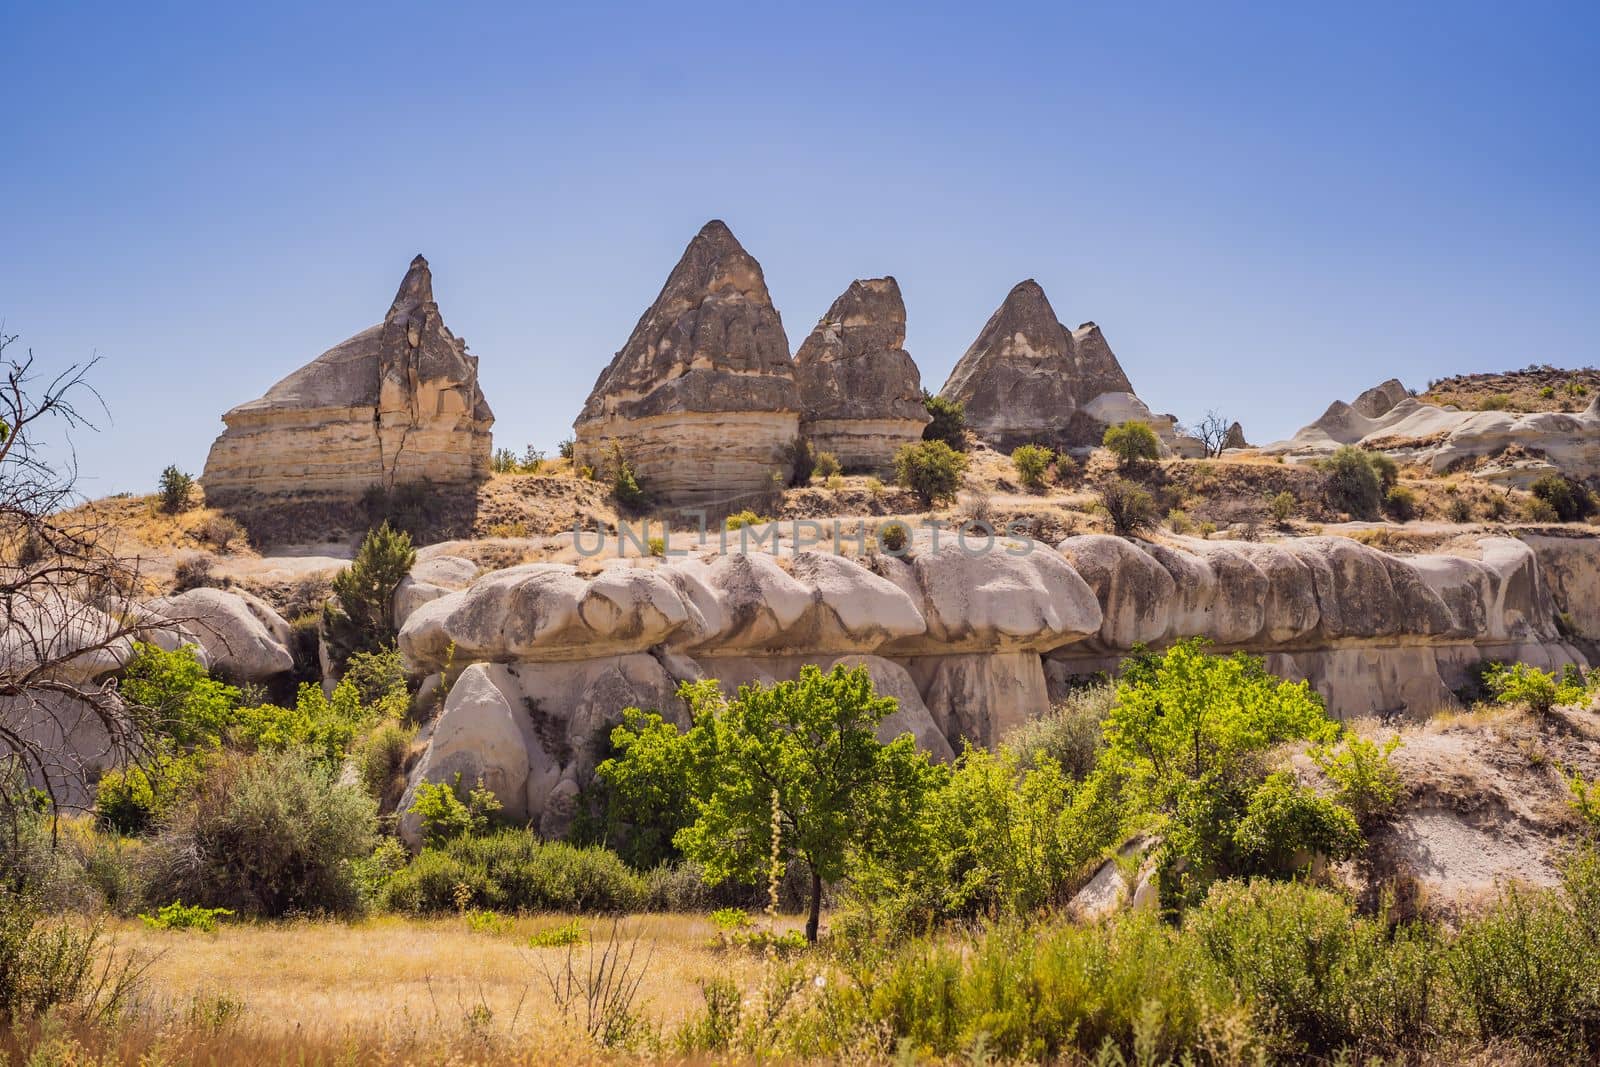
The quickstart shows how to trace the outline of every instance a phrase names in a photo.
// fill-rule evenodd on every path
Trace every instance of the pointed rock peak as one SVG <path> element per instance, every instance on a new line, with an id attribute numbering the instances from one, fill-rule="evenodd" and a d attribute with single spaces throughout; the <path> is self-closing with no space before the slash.
<path id="1" fill-rule="evenodd" d="M 1377 418 L 1387 413 L 1411 395 L 1401 381 L 1396 378 L 1392 378 L 1366 390 L 1358 396 L 1351 406 L 1362 415 L 1369 418 Z"/>
<path id="2" fill-rule="evenodd" d="M 720 244 L 726 244 L 738 248 L 742 251 L 742 247 L 726 223 L 719 219 L 712 219 L 705 223 L 696 235 L 698 239 Z"/>
<path id="3" fill-rule="evenodd" d="M 398 290 L 387 318 L 394 318 L 397 313 L 408 312 L 417 308 L 434 302 L 431 271 L 426 259 L 420 254 L 415 256 Z"/>

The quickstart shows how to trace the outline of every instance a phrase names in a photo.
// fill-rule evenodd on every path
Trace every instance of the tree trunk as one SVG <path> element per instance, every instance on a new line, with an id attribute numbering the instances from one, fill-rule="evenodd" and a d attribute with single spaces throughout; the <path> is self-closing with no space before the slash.
<path id="1" fill-rule="evenodd" d="M 811 889 L 809 913 L 806 928 L 806 938 L 809 943 L 816 943 L 819 935 L 820 917 L 820 907 L 822 888 L 822 880 L 817 869 L 814 865 L 811 869 Z"/>

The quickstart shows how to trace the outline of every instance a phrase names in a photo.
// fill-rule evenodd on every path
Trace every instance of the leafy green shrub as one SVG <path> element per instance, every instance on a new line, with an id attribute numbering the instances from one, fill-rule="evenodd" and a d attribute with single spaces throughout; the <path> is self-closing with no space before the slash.
<path id="1" fill-rule="evenodd" d="M 1258 1031 L 1271 1036 L 1270 1051 L 1282 1056 L 1322 1055 L 1340 1049 L 1384 1049 L 1417 1047 L 1433 1035 L 1442 1020 L 1437 985 L 1438 954 L 1434 936 L 1427 927 L 1408 925 L 1389 932 L 1382 921 L 1357 917 L 1349 900 L 1337 894 L 1293 883 L 1219 883 L 1185 923 L 1184 938 L 1196 940 L 1205 960 L 1250 1008 Z"/>
<path id="2" fill-rule="evenodd" d="M 1194 524 L 1190 515 L 1184 510 L 1177 508 L 1169 509 L 1167 517 L 1168 528 L 1174 533 L 1181 536 L 1187 534 L 1193 530 Z"/>
<path id="3" fill-rule="evenodd" d="M 751 510 L 746 509 L 727 517 L 725 521 L 725 530 L 732 531 L 751 526 L 758 525 L 771 521 Z"/>
<path id="4" fill-rule="evenodd" d="M 1270 497 L 1268 501 L 1268 508 L 1270 516 L 1275 525 L 1282 527 L 1286 527 L 1294 516 L 1298 508 L 1298 502 L 1292 492 L 1285 490 Z"/>
<path id="5" fill-rule="evenodd" d="M 1556 706 L 1560 695 L 1556 675 L 1519 662 L 1508 666 L 1496 663 L 1483 672 L 1483 684 L 1498 702 L 1504 705 L 1521 705 L 1540 715 L 1547 714 Z"/>
<path id="6" fill-rule="evenodd" d="M 1385 486 L 1379 464 L 1374 459 L 1375 454 L 1349 445 L 1339 448 L 1331 457 L 1318 463 L 1325 476 L 1323 493 L 1327 507 L 1360 518 L 1375 518 L 1384 499 Z"/>
<path id="7" fill-rule="evenodd" d="M 902 553 L 910 542 L 911 534 L 909 527 L 904 522 L 889 522 L 878 527 L 875 535 L 878 542 L 884 550 L 890 553 Z"/>
<path id="8" fill-rule="evenodd" d="M 1383 509 L 1388 516 L 1399 522 L 1408 522 L 1417 516 L 1417 497 L 1413 491 L 1403 486 L 1396 485 L 1388 489 L 1384 496 Z"/>
<path id="9" fill-rule="evenodd" d="M 815 453 L 814 471 L 815 475 L 826 480 L 830 480 L 835 477 L 842 474 L 842 467 L 838 458 L 834 453 L 826 451 L 819 451 Z"/>
<path id="10" fill-rule="evenodd" d="M 195 755 L 176 756 L 162 753 L 153 757 L 144 764 L 106 771 L 97 784 L 94 809 L 97 822 L 104 827 L 126 835 L 140 835 L 154 827 L 171 809 L 174 803 L 197 784 L 202 774 L 202 759 Z"/>
<path id="11" fill-rule="evenodd" d="M 1313 858 L 1321 855 L 1336 862 L 1353 857 L 1365 842 L 1353 813 L 1347 808 L 1297 784 L 1292 772 L 1274 772 L 1251 792 L 1244 813 L 1233 830 L 1234 845 L 1242 862 L 1257 871 L 1274 874 L 1290 874 L 1307 867 Z"/>
<path id="12" fill-rule="evenodd" d="M 334 596 L 323 608 L 323 632 L 335 661 L 341 668 L 355 652 L 374 652 L 394 645 L 397 634 L 393 619 L 393 597 L 398 585 L 409 573 L 416 560 L 411 535 L 385 523 L 365 536 L 354 560 L 333 579 L 331 585 Z"/>
<path id="13" fill-rule="evenodd" d="M 184 904 L 180 901 L 175 901 L 160 908 L 155 914 L 141 913 L 138 918 L 151 929 L 174 930 L 195 930 L 208 933 L 217 931 L 220 919 L 232 917 L 235 913 L 228 908 L 208 908 Z"/>
<path id="14" fill-rule="evenodd" d="M 106 936 L 104 923 L 97 919 L 86 923 L 73 916 L 49 915 L 37 900 L 8 886 L 0 890 L 0 1023 L 18 1023 L 65 1010 L 95 1022 L 115 1019 L 137 993 L 143 969 L 132 957 L 118 955 Z M 43 1057 L 28 1061 L 44 1063 Z"/>
<path id="15" fill-rule="evenodd" d="M 195 482 L 192 476 L 184 472 L 174 465 L 168 465 L 160 475 L 158 491 L 162 510 L 174 514 L 187 510 L 191 504 L 191 497 Z"/>
<path id="16" fill-rule="evenodd" d="M 165 737 L 181 748 L 215 744 L 221 737 L 240 702 L 240 690 L 211 677 L 190 645 L 169 652 L 151 644 L 137 642 L 119 683 L 119 693 L 132 709 L 146 735 Z"/>
<path id="17" fill-rule="evenodd" d="M 1105 726 L 1107 747 L 1096 774 L 1124 776 L 1137 807 L 1158 817 L 1164 838 L 1158 857 L 1158 882 L 1164 907 L 1176 911 L 1198 902 L 1216 878 L 1252 874 L 1282 874 L 1277 855 L 1264 854 L 1239 836 L 1239 825 L 1250 813 L 1255 793 L 1264 786 L 1263 753 L 1274 745 L 1296 740 L 1329 743 L 1339 731 L 1308 684 L 1285 682 L 1267 673 L 1260 658 L 1239 654 L 1224 657 L 1205 655 L 1203 640 L 1180 642 L 1161 656 L 1139 653 L 1125 661 L 1116 699 Z M 1282 782 L 1262 799 L 1258 823 L 1293 798 L 1282 797 Z M 1313 851 L 1326 842 L 1319 840 L 1304 843 Z M 1330 824 L 1313 820 L 1305 824 L 1328 828 Z"/>
<path id="18" fill-rule="evenodd" d="M 527 944 L 532 948 L 542 948 L 563 947 L 581 944 L 585 940 L 586 932 L 583 922 L 575 918 L 532 934 Z"/>
<path id="19" fill-rule="evenodd" d="M 656 713 L 629 707 L 623 711 L 623 722 L 610 733 L 610 756 L 596 767 L 597 802 L 601 809 L 601 831 L 596 837 L 614 845 L 629 864 L 638 869 L 648 869 L 679 857 L 672 838 L 693 821 L 693 754 L 677 727 Z"/>
<path id="20" fill-rule="evenodd" d="M 1536 497 L 1531 497 L 1523 504 L 1524 515 L 1527 521 L 1535 523 L 1555 523 L 1561 521 L 1559 514 L 1553 505 L 1549 501 Z"/>
<path id="21" fill-rule="evenodd" d="M 1446 507 L 1446 517 L 1451 523 L 1462 524 L 1471 522 L 1473 518 L 1471 503 L 1464 497 L 1456 496 L 1449 501 Z"/>
<path id="22" fill-rule="evenodd" d="M 372 709 L 363 707 L 354 683 L 342 681 L 329 698 L 319 684 L 309 682 L 299 685 L 295 708 L 288 708 L 267 704 L 241 706 L 235 712 L 235 722 L 228 732 L 229 741 L 240 748 L 263 751 L 299 750 L 331 766 L 337 766 L 349 751 L 357 735 L 372 723 Z"/>
<path id="23" fill-rule="evenodd" d="M 1104 722 L 1115 699 L 1115 686 L 1101 682 L 1078 689 L 1056 704 L 1049 714 L 1017 726 L 1001 740 L 1004 747 L 1016 753 L 1021 767 L 1033 767 L 1041 757 L 1053 760 L 1074 780 L 1083 780 L 1094 770 L 1105 747 Z"/>
<path id="24" fill-rule="evenodd" d="M 1392 765 L 1391 756 L 1401 743 L 1397 733 L 1382 745 L 1352 733 L 1346 733 L 1338 746 L 1314 745 L 1309 752 L 1311 759 L 1335 786 L 1335 799 L 1350 810 L 1360 825 L 1370 827 L 1388 816 L 1396 807 L 1403 791 L 1400 772 Z"/>
<path id="25" fill-rule="evenodd" d="M 1511 396 L 1504 394 L 1492 394 L 1479 399 L 1474 406 L 1476 410 L 1485 412 L 1510 410 L 1513 405 Z"/>
<path id="26" fill-rule="evenodd" d="M 1543 475 L 1532 484 L 1531 491 L 1536 498 L 1548 504 L 1561 522 L 1577 522 L 1586 518 L 1595 511 L 1593 497 L 1584 485 L 1568 477 L 1552 473 Z"/>
<path id="27" fill-rule="evenodd" d="M 1056 454 L 1053 463 L 1057 482 L 1063 484 L 1069 483 L 1079 475 L 1080 471 L 1079 465 L 1069 453 L 1063 450 Z"/>
<path id="28" fill-rule="evenodd" d="M 924 441 L 939 441 L 958 451 L 965 451 L 967 447 L 967 434 L 964 410 L 964 405 L 923 390 L 923 403 L 932 420 L 924 427 L 922 436 Z"/>
<path id="29" fill-rule="evenodd" d="M 558 442 L 558 457 L 564 460 L 572 461 L 575 453 L 575 440 L 571 438 L 564 438 Z"/>
<path id="30" fill-rule="evenodd" d="M 959 489 L 961 477 L 969 461 L 965 455 L 955 450 L 942 440 L 926 440 L 921 443 L 901 446 L 895 454 L 894 463 L 897 483 L 915 492 L 924 507 L 953 498 Z"/>
<path id="31" fill-rule="evenodd" d="M 714 925 L 721 929 L 729 930 L 748 927 L 752 921 L 747 911 L 742 908 L 732 907 L 718 908 L 711 912 L 709 917 Z"/>
<path id="32" fill-rule="evenodd" d="M 1156 517 L 1155 503 L 1150 493 L 1135 483 L 1119 478 L 1108 483 L 1102 488 L 1097 507 L 1106 514 L 1116 536 L 1130 537 L 1154 525 Z"/>
<path id="33" fill-rule="evenodd" d="M 1571 902 L 1554 893 L 1527 892 L 1513 885 L 1506 887 L 1494 909 L 1464 925 L 1450 947 L 1446 963 L 1452 980 L 1480 1040 L 1507 1039 L 1589 1060 L 1600 1043 L 1596 1020 L 1600 1018 L 1600 964 L 1592 930 L 1586 930 Z"/>
<path id="34" fill-rule="evenodd" d="M 451 912 L 467 906 L 501 911 L 599 913 L 635 911 L 645 902 L 644 878 L 627 868 L 613 852 L 598 848 L 581 848 L 562 842 L 542 842 L 526 831 L 504 830 L 479 837 L 459 836 L 438 847 L 426 848 L 409 866 L 393 875 L 384 890 L 384 901 L 391 909 L 416 914 Z"/>
<path id="35" fill-rule="evenodd" d="M 457 773 L 452 782 L 418 783 L 408 814 L 418 815 L 425 843 L 439 845 L 459 837 L 479 835 L 487 831 L 491 818 L 502 806 L 492 791 L 486 788 L 481 781 L 467 790 L 465 800 L 461 796 L 462 791 L 461 774 Z"/>
<path id="36" fill-rule="evenodd" d="M 1152 462 L 1160 458 L 1160 446 L 1159 439 L 1149 425 L 1141 421 L 1131 420 L 1108 427 L 1102 439 L 1102 445 L 1116 457 L 1119 467 L 1125 471 L 1132 471 L 1145 462 Z"/>
<path id="37" fill-rule="evenodd" d="M 211 763 L 198 786 L 168 815 L 156 839 L 148 846 L 150 893 L 157 900 L 190 900 L 206 906 L 227 907 L 249 915 L 278 916 L 294 912 L 348 913 L 359 908 L 360 898 L 350 862 L 370 855 L 376 824 L 376 807 L 359 787 L 336 784 L 336 770 L 300 750 L 251 756 L 223 755 Z"/>
<path id="38" fill-rule="evenodd" d="M 1052 450 L 1036 444 L 1025 444 L 1015 449 L 1010 456 L 1019 479 L 1024 487 L 1035 492 L 1042 491 L 1046 486 L 1046 475 L 1053 458 Z"/>

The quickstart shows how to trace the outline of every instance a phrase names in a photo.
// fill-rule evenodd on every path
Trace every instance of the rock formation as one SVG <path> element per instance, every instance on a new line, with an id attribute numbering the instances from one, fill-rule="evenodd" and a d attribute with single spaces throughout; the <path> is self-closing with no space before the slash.
<path id="1" fill-rule="evenodd" d="M 1353 404 L 1335 401 L 1322 416 L 1289 439 L 1264 446 L 1262 452 L 1306 460 L 1325 457 L 1346 444 L 1385 453 L 1398 461 L 1422 464 L 1439 473 L 1461 466 L 1472 466 L 1475 477 L 1524 489 L 1544 473 L 1559 472 L 1581 480 L 1600 476 L 1600 397 L 1581 413 L 1546 412 L 1466 411 L 1426 403 L 1410 395 L 1398 381 L 1392 380 L 1362 393 Z M 1492 461 L 1516 444 L 1528 454 L 1511 462 Z"/>
<path id="2" fill-rule="evenodd" d="M 800 403 L 787 338 L 757 261 L 744 250 L 725 224 L 713 219 L 692 240 L 661 291 L 597 381 L 575 425 L 575 462 L 604 472 L 614 445 L 626 456 L 646 491 L 658 502 L 677 505 L 727 505 L 742 495 L 768 491 L 775 469 L 787 478 L 785 451 L 798 436 Z"/>
<path id="3" fill-rule="evenodd" d="M 415 257 L 383 322 L 351 337 L 273 386 L 265 396 L 232 409 L 223 417 L 227 428 L 211 447 L 202 479 L 209 501 L 222 504 L 245 493 L 282 492 L 357 495 L 375 483 L 385 486 L 426 479 L 440 485 L 465 485 L 488 475 L 493 417 L 479 387 L 477 359 L 445 325 L 433 297 L 431 275 L 426 259 Z"/>
<path id="4" fill-rule="evenodd" d="M 880 555 L 859 559 L 802 549 L 785 555 L 708 550 L 683 559 L 610 559 L 594 574 L 559 563 L 530 564 L 487 574 L 452 592 L 442 586 L 405 616 L 398 644 L 409 669 L 437 693 L 445 671 L 458 672 L 410 782 L 484 777 L 510 812 L 554 834 L 564 827 L 597 759 L 593 739 L 628 706 L 652 708 L 680 722 L 685 712 L 673 693 L 678 681 L 715 677 L 724 687 L 794 678 L 803 665 L 861 664 L 901 705 L 887 730 L 912 733 L 923 747 L 945 758 L 965 740 L 993 745 L 1016 725 L 1043 714 L 1076 678 L 1113 670 L 1137 643 L 1161 648 L 1188 636 L 1263 655 L 1274 672 L 1311 683 L 1335 715 L 1403 714 L 1416 719 L 1448 706 L 1482 660 L 1523 661 L 1548 669 L 1587 661 L 1600 637 L 1600 617 L 1587 603 L 1600 580 L 1596 538 L 1551 539 L 1536 545 L 1490 536 L 1454 555 L 1393 556 L 1345 538 L 1321 537 L 1273 543 L 1178 539 L 1156 544 L 1088 534 L 1055 546 L 1001 539 L 987 553 L 923 530 L 903 558 Z"/>
<path id="5" fill-rule="evenodd" d="M 906 312 L 898 285 L 893 277 L 855 281 L 830 307 L 795 355 L 795 370 L 802 408 L 801 432 L 817 450 L 833 453 L 847 470 L 885 471 L 891 468 L 895 449 L 918 440 L 930 419 L 922 401 L 920 373 L 904 347 Z"/>
<path id="6" fill-rule="evenodd" d="M 1090 321 L 1071 331 L 1060 323 L 1042 288 L 1030 278 L 1014 287 L 952 372 L 940 395 L 964 404 L 968 426 L 994 448 L 1007 452 L 1024 443 L 1042 443 L 1059 449 L 1098 445 L 1105 426 L 1132 418 L 1150 422 L 1166 450 L 1187 455 L 1203 455 L 1203 444 L 1178 433 L 1175 417 L 1154 414 L 1139 400 L 1098 325 Z"/>

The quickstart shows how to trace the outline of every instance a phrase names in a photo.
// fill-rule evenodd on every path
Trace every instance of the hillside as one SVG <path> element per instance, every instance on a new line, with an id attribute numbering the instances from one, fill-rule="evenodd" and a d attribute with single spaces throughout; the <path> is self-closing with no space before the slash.
<path id="1" fill-rule="evenodd" d="M 1453 406 L 1466 410 L 1504 410 L 1522 412 L 1552 411 L 1575 412 L 1583 410 L 1600 391 L 1600 370 L 1592 367 L 1568 370 L 1542 365 L 1502 373 L 1462 374 L 1431 381 L 1426 391 L 1417 396 L 1421 401 L 1442 406 Z"/>

